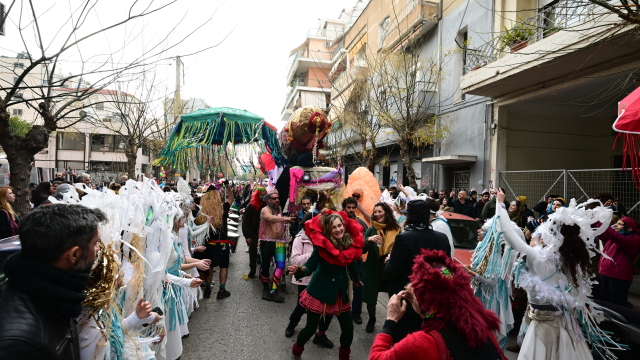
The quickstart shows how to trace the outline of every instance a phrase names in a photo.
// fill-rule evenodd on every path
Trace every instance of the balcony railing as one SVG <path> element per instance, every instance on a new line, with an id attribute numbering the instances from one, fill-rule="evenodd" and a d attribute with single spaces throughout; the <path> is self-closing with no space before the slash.
<path id="1" fill-rule="evenodd" d="M 400 42 L 407 38 L 421 21 L 430 19 L 436 22 L 435 18 L 438 12 L 438 3 L 434 0 L 412 0 L 407 2 L 405 6 L 401 8 L 396 8 L 392 10 L 392 15 L 387 19 L 388 23 L 383 25 L 386 29 L 385 33 L 381 36 L 379 44 L 380 48 L 386 47 L 393 48 Z"/>
<path id="2" fill-rule="evenodd" d="M 597 18 L 606 14 L 606 10 L 587 0 L 562 0 L 555 4 L 538 9 L 537 14 L 516 23 L 510 29 L 506 30 L 500 35 L 495 37 L 477 48 L 466 48 L 466 71 L 472 71 L 497 60 L 501 55 L 517 52 L 532 44 L 548 37 L 562 30 L 570 30 L 588 20 L 597 20 Z"/>
<path id="3" fill-rule="evenodd" d="M 335 39 L 343 33 L 344 29 L 340 28 L 329 29 L 325 28 L 312 28 L 308 30 L 307 36 L 318 37 L 326 38 L 331 40 Z"/>

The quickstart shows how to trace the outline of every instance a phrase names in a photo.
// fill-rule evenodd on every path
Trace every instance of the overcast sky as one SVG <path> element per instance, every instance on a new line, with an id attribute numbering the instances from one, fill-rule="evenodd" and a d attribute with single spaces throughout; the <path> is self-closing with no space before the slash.
<path id="1" fill-rule="evenodd" d="M 192 97 L 203 98 L 211 107 L 224 106 L 244 109 L 260 115 L 279 128 L 284 124 L 280 122 L 280 114 L 288 91 L 286 75 L 291 60 L 289 56 L 290 51 L 304 41 L 309 28 L 318 28 L 319 19 L 335 16 L 344 8 L 353 6 L 356 0 L 229 0 L 225 2 L 214 0 L 181 0 L 154 14 L 92 39 L 75 51 L 70 51 L 62 65 L 63 73 L 76 72 L 83 60 L 95 63 L 109 54 L 117 54 L 113 61 L 124 62 L 150 49 L 153 44 L 163 44 L 158 48 L 167 49 L 200 25 L 205 24 L 187 40 L 165 52 L 166 57 L 193 53 L 215 44 L 226 38 L 219 46 L 196 55 L 183 58 L 185 69 L 185 84 L 182 90 L 182 98 Z M 49 45 L 48 52 L 54 51 L 68 34 L 72 22 L 65 22 L 82 1 L 41 1 L 34 1 L 44 43 Z M 112 0 L 99 2 L 90 12 L 80 34 L 84 35 L 99 28 L 123 20 L 132 1 Z M 0 37 L 0 55 L 11 56 L 26 49 L 16 27 L 20 17 L 19 1 L 11 11 L 4 37 Z M 175 61 L 159 60 L 156 69 L 160 81 L 158 88 L 165 92 L 173 91 L 175 84 Z M 27 45 L 32 56 L 38 56 L 33 45 L 38 39 L 32 27 L 27 26 L 24 32 Z M 172 1 L 165 0 L 153 2 L 153 8 Z M 30 15 L 22 13 L 24 28 Z M 142 10 L 141 5 L 151 1 L 141 1 L 135 10 Z M 2 0 L 7 7 L 12 3 L 8 0 Z M 23 11 L 28 10 L 26 0 Z"/>

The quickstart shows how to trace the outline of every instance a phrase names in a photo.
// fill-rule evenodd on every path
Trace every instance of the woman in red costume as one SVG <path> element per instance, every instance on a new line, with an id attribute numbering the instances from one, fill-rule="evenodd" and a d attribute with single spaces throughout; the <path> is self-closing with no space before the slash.
<path id="1" fill-rule="evenodd" d="M 462 267 L 440 250 L 423 250 L 421 254 L 414 259 L 413 273 L 410 277 L 411 283 L 406 290 L 392 296 L 387 307 L 387 319 L 380 334 L 376 337 L 370 353 L 369 360 L 399 360 L 403 359 L 444 360 L 459 360 L 463 359 L 486 360 L 506 359 L 499 346 L 492 332 L 499 329 L 499 318 L 492 312 L 484 308 L 483 304 L 474 295 L 470 283 L 470 277 Z M 404 314 L 407 304 L 403 299 L 407 300 L 417 313 L 421 314 L 424 319 L 422 330 L 414 332 L 393 346 L 393 334 L 396 323 Z"/>
<path id="2" fill-rule="evenodd" d="M 348 360 L 353 336 L 353 324 L 351 314 L 351 308 L 347 292 L 349 278 L 355 286 L 361 286 L 355 261 L 361 257 L 364 243 L 362 228 L 357 221 L 348 218 L 347 213 L 328 210 L 320 215 L 305 223 L 305 232 L 315 247 L 309 259 L 302 268 L 296 265 L 287 268 L 299 279 L 314 274 L 307 288 L 300 296 L 300 304 L 307 309 L 307 322 L 305 328 L 300 331 L 292 349 L 292 359 L 296 360 L 300 359 L 305 345 L 315 333 L 321 316 L 328 315 L 336 316 L 341 328 L 339 360 Z"/>

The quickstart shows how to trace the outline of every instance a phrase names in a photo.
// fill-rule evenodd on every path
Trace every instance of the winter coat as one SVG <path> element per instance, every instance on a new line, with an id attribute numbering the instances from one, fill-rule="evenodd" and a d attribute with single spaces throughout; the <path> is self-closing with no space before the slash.
<path id="1" fill-rule="evenodd" d="M 483 222 L 490 218 L 491 218 L 495 215 L 496 211 L 496 207 L 497 197 L 496 199 L 495 197 L 488 202 L 486 203 L 482 211 L 481 218 Z M 506 209 L 510 208 L 509 207 L 509 204 L 505 202 Z"/>
<path id="2" fill-rule="evenodd" d="M 422 249 L 435 250 L 441 250 L 450 256 L 452 250 L 446 235 L 438 231 L 427 228 L 414 230 L 410 230 L 407 226 L 404 232 L 400 233 L 396 238 L 394 246 L 391 252 L 389 260 L 386 264 L 384 271 L 389 280 L 389 291 L 394 294 L 402 290 L 410 282 L 409 277 L 412 273 L 413 261 L 415 257 L 421 253 Z M 365 283 L 371 280 L 365 275 Z"/>
<path id="3" fill-rule="evenodd" d="M 246 208 L 242 220 L 242 230 L 244 238 L 249 238 L 253 241 L 257 241 L 260 222 L 260 210 L 256 210 L 249 204 Z"/>
<path id="4" fill-rule="evenodd" d="M 384 273 L 384 257 L 379 257 L 379 249 L 376 243 L 368 240 L 368 238 L 378 234 L 377 230 L 373 227 L 369 227 L 364 234 L 365 244 L 362 252 L 367 254 L 367 258 L 363 265 L 363 271 L 365 280 L 363 290 L 363 301 L 368 304 L 374 304 L 377 302 L 378 292 L 387 292 L 388 290 L 386 273 Z"/>
<path id="5" fill-rule="evenodd" d="M 484 200 L 478 200 L 474 206 L 474 218 L 481 218 L 482 216 L 482 212 L 487 202 L 482 201 Z"/>
<path id="6" fill-rule="evenodd" d="M 454 212 L 460 214 L 468 216 L 474 218 L 473 203 L 467 199 L 464 203 L 464 204 L 459 201 L 459 199 L 455 199 L 452 201 L 452 205 L 454 209 Z"/>
<path id="7" fill-rule="evenodd" d="M 603 253 L 613 259 L 613 261 L 601 256 L 599 264 L 599 273 L 609 277 L 627 281 L 633 281 L 633 275 L 634 269 L 633 262 L 640 251 L 640 237 L 635 234 L 623 235 L 610 227 L 603 233 L 599 237 L 604 243 Z"/>
<path id="8" fill-rule="evenodd" d="M 307 262 L 311 255 L 313 251 L 313 245 L 310 239 L 305 234 L 304 230 L 301 230 L 296 236 L 293 241 L 292 249 L 291 254 L 291 263 L 294 265 L 303 266 Z M 301 285 L 308 286 L 312 276 L 308 276 L 298 280 L 295 276 L 292 279 L 292 283 L 297 285 Z"/>

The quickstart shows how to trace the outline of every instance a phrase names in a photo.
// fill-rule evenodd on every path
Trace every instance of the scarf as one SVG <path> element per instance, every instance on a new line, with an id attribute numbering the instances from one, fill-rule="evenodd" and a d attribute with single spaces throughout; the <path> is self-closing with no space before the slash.
<path id="1" fill-rule="evenodd" d="M 378 235 L 380 235 L 383 239 L 383 243 L 379 250 L 379 256 L 385 256 L 390 253 L 394 245 L 396 236 L 399 234 L 400 230 L 386 230 L 387 224 L 382 224 L 372 220 L 371 222 L 373 227 L 377 230 Z"/>
<path id="2" fill-rule="evenodd" d="M 86 290 L 89 279 L 89 274 L 73 272 L 40 262 L 25 256 L 18 252 L 7 259 L 3 268 L 11 287 L 26 294 L 39 302 L 46 303 L 66 316 L 72 318 L 78 317 L 82 311 L 82 303 L 86 297 Z"/>

